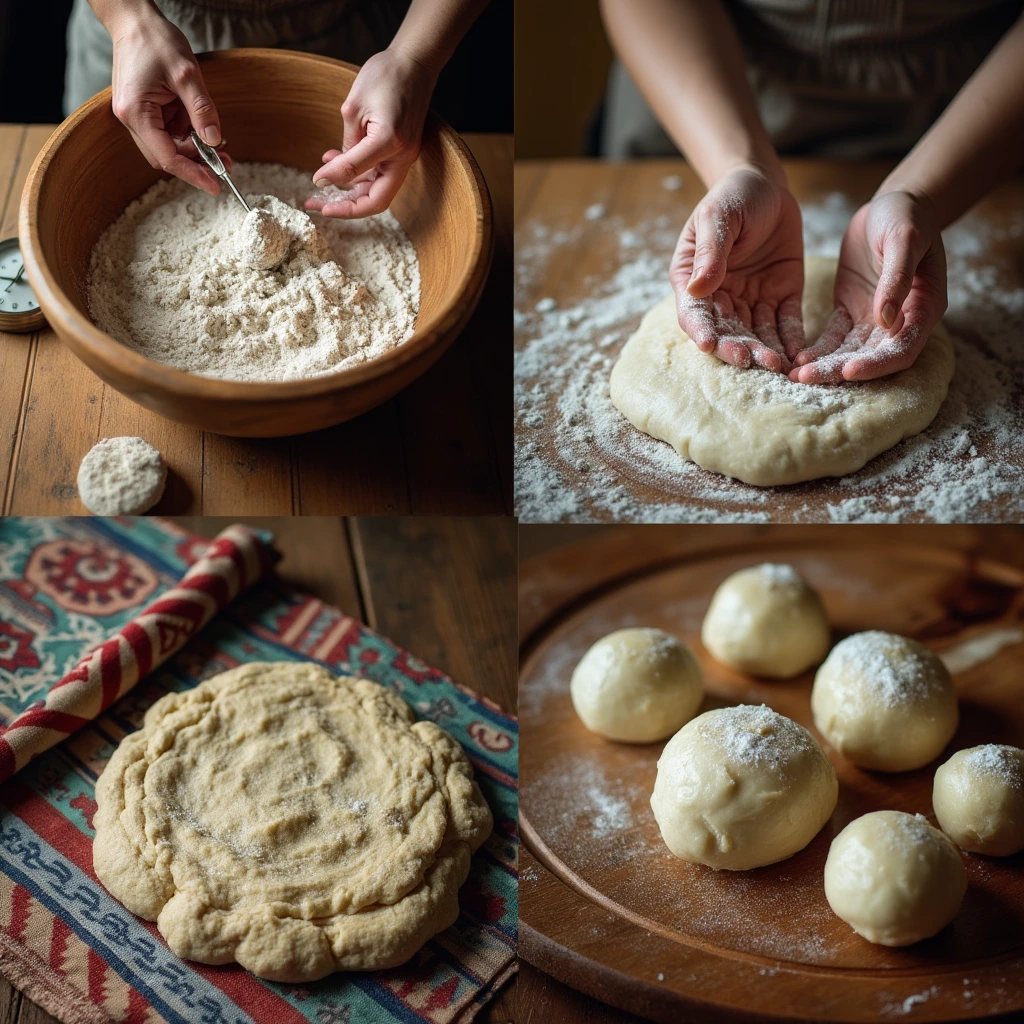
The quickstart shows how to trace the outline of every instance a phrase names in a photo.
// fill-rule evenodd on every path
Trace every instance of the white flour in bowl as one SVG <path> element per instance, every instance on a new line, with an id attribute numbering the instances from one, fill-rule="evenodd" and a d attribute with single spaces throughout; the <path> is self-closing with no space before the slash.
<path id="1" fill-rule="evenodd" d="M 240 192 L 269 215 L 255 224 L 225 187 L 217 198 L 175 179 L 158 182 L 131 205 L 103 232 L 91 256 L 88 286 L 89 308 L 96 325 L 122 343 L 152 359 L 198 375 L 233 380 L 270 381 L 313 377 L 377 358 L 412 336 L 420 302 L 420 274 L 415 248 L 391 212 L 353 222 L 304 213 L 303 202 L 314 192 L 308 173 L 276 164 L 234 164 L 231 174 Z"/>

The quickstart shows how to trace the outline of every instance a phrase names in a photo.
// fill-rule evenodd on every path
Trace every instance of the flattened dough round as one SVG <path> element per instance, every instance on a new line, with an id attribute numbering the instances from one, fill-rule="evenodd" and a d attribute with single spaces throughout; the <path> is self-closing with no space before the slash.
<path id="1" fill-rule="evenodd" d="M 338 676 L 310 663 L 251 663 L 218 675 L 188 692 L 167 694 L 147 712 L 143 729 L 124 738 L 98 781 L 94 866 L 101 883 L 132 912 L 153 922 L 177 955 L 213 965 L 236 961 L 260 977 L 287 982 L 312 981 L 338 970 L 377 970 L 404 963 L 432 936 L 454 923 L 458 915 L 457 891 L 468 875 L 471 854 L 491 832 L 492 818 L 462 747 L 431 721 L 416 722 L 409 706 L 391 691 L 366 680 Z"/>
<path id="2" fill-rule="evenodd" d="M 774 486 L 855 472 L 875 456 L 925 429 L 940 410 L 953 375 L 954 359 L 950 337 L 941 323 L 934 330 L 912 368 L 878 380 L 829 386 L 799 384 L 760 368 L 739 369 L 699 350 L 677 324 L 674 298 L 670 296 L 646 314 L 637 332 L 627 342 L 611 374 L 611 397 L 615 406 L 639 429 L 672 445 L 684 459 L 752 485 Z M 817 338 L 831 311 L 836 259 L 808 256 L 805 267 L 804 320 L 808 338 Z"/>

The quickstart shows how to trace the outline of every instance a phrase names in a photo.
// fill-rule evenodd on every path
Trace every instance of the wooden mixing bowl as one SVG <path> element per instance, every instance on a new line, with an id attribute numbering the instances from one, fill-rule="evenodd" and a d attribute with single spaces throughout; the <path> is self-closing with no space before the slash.
<path id="1" fill-rule="evenodd" d="M 95 327 L 88 314 L 86 282 L 91 251 L 101 233 L 130 203 L 165 174 L 150 167 L 112 111 L 109 88 L 92 98 L 58 127 L 37 156 L 26 182 L 20 208 L 19 233 L 26 271 L 48 321 L 63 342 L 103 380 L 134 401 L 170 419 L 215 432 L 238 436 L 282 436 L 319 429 L 360 415 L 398 392 L 431 366 L 465 325 L 479 298 L 488 270 L 492 247 L 491 206 L 485 182 L 468 148 L 451 128 L 433 114 L 428 117 L 420 155 L 391 207 L 416 248 L 421 272 L 421 305 L 412 337 L 373 361 L 321 377 L 280 382 L 237 382 L 202 378 L 148 359 Z M 200 55 L 205 81 L 218 109 L 233 160 L 275 162 L 314 172 L 321 164 L 321 153 L 340 144 L 343 128 L 339 109 L 359 69 L 334 59 L 285 50 L 239 49 Z"/>

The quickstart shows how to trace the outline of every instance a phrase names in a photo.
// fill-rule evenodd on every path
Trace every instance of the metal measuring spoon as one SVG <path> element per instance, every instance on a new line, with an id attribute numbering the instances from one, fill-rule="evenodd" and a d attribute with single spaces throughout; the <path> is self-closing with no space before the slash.
<path id="1" fill-rule="evenodd" d="M 214 173 L 229 186 L 234 195 L 242 205 L 246 212 L 250 212 L 250 207 L 237 189 L 223 164 L 217 151 L 204 142 L 193 129 L 190 129 L 189 135 L 201 157 Z"/>

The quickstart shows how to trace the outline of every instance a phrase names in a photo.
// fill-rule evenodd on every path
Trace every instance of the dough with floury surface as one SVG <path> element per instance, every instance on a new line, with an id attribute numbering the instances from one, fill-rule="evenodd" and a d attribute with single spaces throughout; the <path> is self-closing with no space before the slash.
<path id="1" fill-rule="evenodd" d="M 647 743 L 666 738 L 674 733 L 693 717 L 703 697 L 703 680 L 699 662 L 689 647 L 663 630 L 651 628 L 628 628 L 615 631 L 596 642 L 578 663 L 571 680 L 571 697 L 575 710 L 587 728 L 610 739 L 622 742 Z"/>
<path id="2" fill-rule="evenodd" d="M 951 841 L 923 817 L 890 809 L 865 814 L 847 825 L 831 844 L 824 871 L 825 895 L 833 911 L 863 937 L 873 943 L 892 947 L 907 946 L 935 935 L 954 918 L 966 893 L 967 881 L 963 860 Z"/>
<path id="3" fill-rule="evenodd" d="M 877 771 L 900 772 L 918 769 L 938 756 L 955 734 L 959 720 L 958 702 L 953 680 L 939 656 L 915 640 L 882 631 L 867 631 L 850 635 L 835 646 L 817 672 L 810 696 L 815 725 L 832 747 L 857 766 Z"/>
<path id="4" fill-rule="evenodd" d="M 79 496 L 88 510 L 98 516 L 141 515 L 159 502 L 162 497 L 167 477 L 167 466 L 160 452 L 141 437 L 114 437 L 101 439 L 86 455 L 80 465 L 77 478 Z"/>
<path id="5" fill-rule="evenodd" d="M 1009 745 L 986 744 L 959 751 L 937 769 L 934 779 L 932 801 L 935 814 L 941 828 L 962 850 L 992 856 L 1010 856 L 1024 849 L 1024 750 Z"/>
<path id="6" fill-rule="evenodd" d="M 807 728 L 765 706 L 742 705 L 708 711 L 689 722 L 667 744 L 658 763 L 651 805 L 665 843 L 676 857 L 718 869 L 747 870 L 782 861 L 803 849 L 814 838 L 832 815 L 838 796 L 838 781 L 829 759 Z"/>
<path id="7" fill-rule="evenodd" d="M 147 711 L 143 728 L 123 739 L 97 783 L 93 857 L 97 878 L 133 913 L 154 922 L 174 953 L 206 964 L 237 962 L 260 977 L 283 982 L 310 982 L 339 970 L 379 970 L 405 963 L 434 935 L 453 924 L 459 915 L 458 890 L 468 875 L 471 855 L 491 833 L 492 817 L 461 746 L 431 721 L 415 721 L 410 707 L 393 692 L 366 680 L 337 676 L 311 663 L 251 663 L 221 674 L 186 692 L 167 694 Z"/>
<path id="8" fill-rule="evenodd" d="M 829 623 L 820 597 L 789 564 L 765 563 L 740 570 L 730 576 L 717 588 L 702 625 L 702 642 L 716 660 L 739 670 L 770 678 L 791 678 L 820 662 L 828 651 L 830 640 Z"/>
<path id="9" fill-rule="evenodd" d="M 674 298 L 670 296 L 645 315 L 637 332 L 629 339 L 611 373 L 611 401 L 636 428 L 673 446 L 684 460 L 755 486 L 773 486 L 854 473 L 874 457 L 926 428 L 940 410 L 953 375 L 954 357 L 949 335 L 941 324 L 935 328 L 913 366 L 897 374 L 866 382 L 847 382 L 837 385 L 805 385 L 760 368 L 739 369 L 699 350 L 678 325 Z M 807 257 L 803 306 L 805 333 L 813 342 L 819 335 L 833 307 L 833 284 L 838 261 L 823 257 Z"/>

